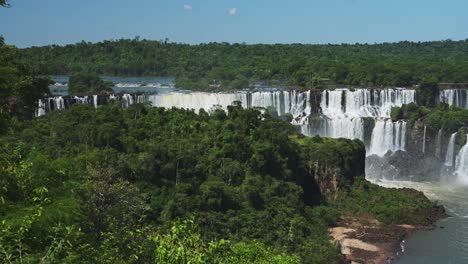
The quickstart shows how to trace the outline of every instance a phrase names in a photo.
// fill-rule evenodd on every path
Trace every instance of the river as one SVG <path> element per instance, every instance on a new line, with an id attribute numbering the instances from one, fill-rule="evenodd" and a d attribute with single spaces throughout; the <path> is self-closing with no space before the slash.
<path id="1" fill-rule="evenodd" d="M 468 186 L 454 183 L 434 182 L 385 181 L 380 181 L 376 184 L 386 187 L 391 187 L 402 188 L 404 187 L 416 189 L 424 192 L 427 197 L 434 201 L 437 201 L 445 207 L 450 217 L 438 221 L 435 229 L 430 231 L 420 231 L 410 237 L 405 244 L 405 253 L 394 263 L 403 264 L 459 264 L 468 263 Z"/>

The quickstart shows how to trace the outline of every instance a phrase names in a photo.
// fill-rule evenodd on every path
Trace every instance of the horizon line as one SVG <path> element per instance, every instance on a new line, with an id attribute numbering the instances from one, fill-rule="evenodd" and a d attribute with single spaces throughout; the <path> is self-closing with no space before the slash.
<path id="1" fill-rule="evenodd" d="M 324 43 L 314 42 L 316 43 L 308 42 L 277 42 L 273 43 L 257 42 L 241 42 L 219 41 L 195 42 L 194 43 L 186 42 L 171 41 L 169 38 L 159 39 L 155 39 L 141 38 L 140 36 L 136 36 L 132 38 L 126 38 L 124 37 L 116 39 L 113 38 L 109 39 L 105 39 L 97 41 L 90 41 L 82 40 L 74 43 L 56 44 L 34 45 L 20 47 L 7 41 L 4 42 L 8 45 L 12 45 L 18 47 L 19 49 L 38 48 L 52 46 L 56 46 L 63 47 L 71 45 L 76 45 L 81 43 L 92 44 L 97 44 L 107 42 L 116 42 L 124 40 L 138 41 L 159 42 L 170 44 L 186 45 L 193 46 L 212 44 L 244 45 L 295 45 L 318 46 L 342 46 L 365 45 L 376 45 L 408 43 L 420 44 L 436 42 L 468 42 L 468 37 L 464 39 L 453 39 L 451 38 L 435 40 L 422 40 L 417 41 L 413 40 L 386 41 L 380 42 L 330 42 Z"/>

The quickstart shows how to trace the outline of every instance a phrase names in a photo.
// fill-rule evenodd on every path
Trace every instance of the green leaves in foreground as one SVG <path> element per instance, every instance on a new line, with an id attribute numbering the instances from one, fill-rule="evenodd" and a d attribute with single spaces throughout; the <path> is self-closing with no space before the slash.
<path id="1" fill-rule="evenodd" d="M 195 264 L 202 263 L 262 263 L 285 263 L 300 263 L 299 257 L 294 255 L 278 254 L 258 241 L 247 243 L 242 242 L 238 243 L 233 243 L 228 240 L 223 239 L 206 243 L 202 239 L 200 235 L 196 230 L 193 219 L 182 221 L 177 222 L 171 229 L 169 233 L 163 235 L 157 234 L 153 239 L 156 245 L 155 255 L 157 263 L 191 263 Z"/>

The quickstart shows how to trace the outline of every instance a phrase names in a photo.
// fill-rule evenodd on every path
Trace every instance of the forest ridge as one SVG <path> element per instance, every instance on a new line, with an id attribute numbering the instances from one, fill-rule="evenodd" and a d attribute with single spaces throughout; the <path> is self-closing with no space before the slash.
<path id="1" fill-rule="evenodd" d="M 331 44 L 321 45 L 299 44 L 244 44 L 212 43 L 193 45 L 141 39 L 137 38 L 131 39 L 112 40 L 95 43 L 83 42 L 62 46 L 54 45 L 28 48 L 19 50 L 19 59 L 30 64 L 36 74 L 71 74 L 84 71 L 103 75 L 132 76 L 173 76 L 176 80 L 176 85 L 180 87 L 201 90 L 238 89 L 245 88 L 257 81 L 263 81 L 267 84 L 298 88 L 319 88 L 330 85 L 342 84 L 353 86 L 398 86 L 409 87 L 429 80 L 435 82 L 464 83 L 468 82 L 468 40 L 454 41 L 450 40 L 426 42 L 405 42 L 376 44 Z"/>

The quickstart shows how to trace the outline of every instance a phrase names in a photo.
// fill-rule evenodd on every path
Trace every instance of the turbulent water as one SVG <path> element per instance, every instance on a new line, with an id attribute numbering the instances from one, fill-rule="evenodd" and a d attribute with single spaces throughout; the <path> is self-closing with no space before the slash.
<path id="1" fill-rule="evenodd" d="M 428 198 L 441 204 L 445 207 L 450 217 L 438 221 L 434 230 L 418 232 L 409 238 L 404 244 L 404 254 L 395 262 L 401 264 L 428 264 L 451 263 L 457 264 L 468 263 L 468 143 L 463 146 L 455 156 L 454 144 L 457 133 L 453 133 L 449 143 L 445 166 L 441 171 L 441 177 L 439 181 L 433 182 L 423 182 L 399 181 L 388 179 L 383 179 L 375 180 L 371 175 L 367 175 L 367 178 L 375 183 L 385 187 L 394 188 L 412 188 L 424 192 Z M 452 160 L 457 160 L 454 164 Z"/>
<path id="2" fill-rule="evenodd" d="M 432 200 L 437 201 L 445 207 L 450 217 L 439 221 L 434 230 L 428 231 L 420 231 L 410 237 L 405 244 L 405 253 L 394 263 L 403 264 L 435 264 L 448 263 L 459 264 L 468 263 L 468 186 L 459 184 L 455 181 L 439 182 L 420 182 L 398 181 L 378 181 L 377 184 L 387 187 L 405 188 L 404 187 L 416 189 L 422 191 Z"/>

